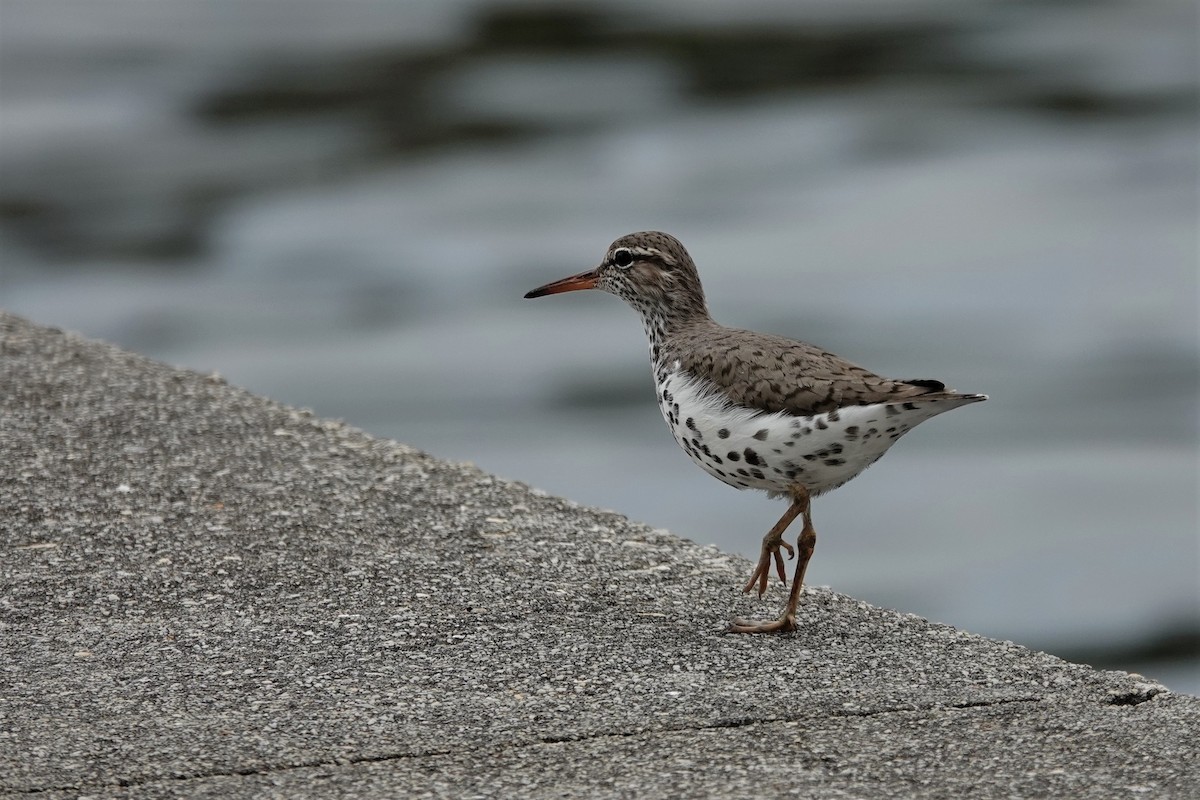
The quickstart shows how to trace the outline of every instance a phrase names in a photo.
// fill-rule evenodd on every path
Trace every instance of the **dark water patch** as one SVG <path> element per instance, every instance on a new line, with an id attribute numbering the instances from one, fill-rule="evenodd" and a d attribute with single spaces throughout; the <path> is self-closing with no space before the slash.
<path id="1" fill-rule="evenodd" d="M 613 40 L 615 15 L 599 6 L 580 6 L 565 8 L 550 6 L 512 5 L 480 9 L 475 25 L 477 47 L 488 50 L 498 49 L 576 51 L 581 48 L 599 48 Z"/>
<path id="2" fill-rule="evenodd" d="M 1101 642 L 1094 642 L 1084 646 L 1069 646 L 1052 648 L 1054 654 L 1070 661 L 1088 664 L 1099 669 L 1123 669 L 1130 663 L 1151 664 L 1162 662 L 1173 662 L 1184 659 L 1200 662 L 1200 620 L 1180 618 L 1172 621 L 1166 621 L 1158 630 L 1139 640 L 1125 639 L 1119 643 L 1107 646 Z"/>
<path id="3" fill-rule="evenodd" d="M 34 201 L 16 197 L 0 199 L 0 223 L 18 244 L 52 257 L 44 263 L 67 270 L 75 260 L 99 256 L 115 258 L 134 264 L 142 263 L 191 265 L 192 259 L 204 250 L 211 215 L 217 206 L 208 199 L 193 201 L 184 196 L 160 203 L 156 213 L 143 215 L 134 208 L 124 207 L 124 202 L 85 200 L 52 193 Z M 235 192 L 231 189 L 223 196 L 232 196 Z"/>
<path id="4" fill-rule="evenodd" d="M 19 225 L 37 221 L 53 211 L 48 204 L 41 200 L 16 196 L 0 199 L 0 221 Z"/>
<path id="5" fill-rule="evenodd" d="M 892 21 L 861 25 L 767 25 L 714 28 L 674 28 L 638 21 L 641 27 L 631 29 L 629 20 L 597 8 L 518 7 L 483 8 L 468 39 L 421 51 L 383 48 L 336 57 L 318 56 L 300 62 L 247 65 L 242 84 L 219 87 L 194 104 L 195 116 L 217 125 L 296 116 L 352 115 L 373 129 L 373 138 L 395 154 L 409 154 L 429 147 L 504 141 L 543 133 L 549 127 L 515 119 L 502 123 L 486 119 L 449 122 L 438 90 L 447 76 L 469 64 L 503 56 L 587 58 L 625 54 L 666 60 L 682 77 L 682 92 L 694 98 L 740 99 L 769 92 L 815 90 L 856 85 L 908 75 L 930 75 L 943 73 L 957 28 L 937 22 Z M 552 127 L 573 128 L 576 121 L 568 115 Z"/>
<path id="6" fill-rule="evenodd" d="M 1031 90 L 1020 86 L 998 101 L 998 105 L 1034 112 L 1066 121 L 1083 122 L 1100 122 L 1157 118 L 1171 114 L 1195 111 L 1195 96 L 1190 92 L 1140 92 L 1133 94 L 1107 92 L 1083 87 Z"/>
<path id="7" fill-rule="evenodd" d="M 652 37 L 646 44 L 670 53 L 686 74 L 691 93 L 700 98 L 739 98 L 784 90 L 812 90 L 847 87 L 922 71 L 922 53 L 935 48 L 948 32 L 938 27 L 916 25 L 881 29 L 849 29 L 837 30 L 756 28 L 681 33 Z"/>
<path id="8" fill-rule="evenodd" d="M 373 81 L 375 69 L 368 70 L 357 58 L 347 63 L 345 59 L 325 60 L 315 59 L 298 64 L 266 64 L 247 67 L 243 85 L 225 87 L 199 99 L 192 111 L 197 118 L 215 124 L 227 124 L 259 119 L 338 113 L 359 108 L 369 103 L 377 89 Z M 404 75 L 401 71 L 393 88 L 400 96 L 405 94 Z"/>

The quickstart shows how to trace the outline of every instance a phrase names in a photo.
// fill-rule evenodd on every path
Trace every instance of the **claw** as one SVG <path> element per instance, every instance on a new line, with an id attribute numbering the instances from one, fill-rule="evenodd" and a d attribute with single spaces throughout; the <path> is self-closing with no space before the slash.
<path id="1" fill-rule="evenodd" d="M 773 551 L 773 556 L 778 576 L 782 584 L 786 587 L 787 583 L 784 560 L 778 548 Z M 793 547 L 781 539 L 778 544 L 788 551 L 788 560 L 794 558 L 794 551 Z M 762 593 L 760 590 L 760 598 Z"/>
<path id="2" fill-rule="evenodd" d="M 764 596 L 768 586 L 772 562 L 774 563 L 780 581 L 786 586 L 787 582 L 784 561 L 780 548 L 787 550 L 789 560 L 793 558 L 795 554 L 794 548 L 780 538 L 769 544 L 764 542 L 760 557 L 752 576 L 743 589 L 743 593 L 748 593 L 757 586 L 757 591 L 760 598 Z"/>
<path id="3" fill-rule="evenodd" d="M 748 593 L 757 586 L 757 593 L 761 600 L 768 586 L 772 557 L 779 558 L 777 551 L 764 550 L 756 567 L 749 580 L 743 589 L 743 594 Z"/>

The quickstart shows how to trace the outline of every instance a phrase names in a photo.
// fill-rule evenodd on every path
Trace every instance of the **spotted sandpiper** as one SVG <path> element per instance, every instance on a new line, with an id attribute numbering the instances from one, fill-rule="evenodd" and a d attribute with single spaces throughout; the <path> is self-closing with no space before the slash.
<path id="1" fill-rule="evenodd" d="M 843 485 L 881 457 L 904 434 L 920 423 L 950 409 L 988 399 L 986 395 L 957 393 L 936 380 L 896 380 L 883 377 L 812 345 L 778 336 L 724 327 L 710 317 L 696 266 L 679 240 L 665 233 L 649 231 L 629 234 L 613 242 L 598 267 L 533 289 L 526 298 L 594 288 L 620 296 L 640 314 L 648 338 L 658 402 L 674 438 L 697 465 L 734 488 L 765 490 L 769 496 L 789 498 L 790 506 L 763 539 L 759 560 L 743 591 L 765 594 L 772 566 L 786 586 L 782 549 L 792 558 L 796 553 L 782 535 L 797 515 L 804 519 L 796 547 L 799 553 L 784 614 L 772 621 L 734 619 L 727 630 L 736 633 L 793 632 L 805 571 L 817 540 L 810 513 L 811 498 Z"/>

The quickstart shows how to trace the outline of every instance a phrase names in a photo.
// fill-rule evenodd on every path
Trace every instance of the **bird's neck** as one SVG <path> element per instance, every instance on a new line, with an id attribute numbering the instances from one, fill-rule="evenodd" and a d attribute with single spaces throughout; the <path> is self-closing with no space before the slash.
<path id="1" fill-rule="evenodd" d="M 695 326 L 715 324 L 709 316 L 706 309 L 692 310 L 687 313 L 663 313 L 662 309 L 652 308 L 638 308 L 648 340 L 651 363 L 656 364 L 662 361 L 670 354 L 672 338 Z"/>

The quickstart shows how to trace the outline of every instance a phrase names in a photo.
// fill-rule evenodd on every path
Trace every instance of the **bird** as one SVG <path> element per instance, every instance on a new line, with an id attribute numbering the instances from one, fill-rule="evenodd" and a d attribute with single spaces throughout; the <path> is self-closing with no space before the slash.
<path id="1" fill-rule="evenodd" d="M 526 292 L 526 299 L 594 288 L 620 297 L 640 315 L 647 337 L 658 405 L 675 441 L 701 469 L 734 488 L 758 490 L 790 502 L 786 511 L 763 538 L 759 558 L 743 593 L 756 589 L 760 600 L 768 588 L 772 565 L 783 585 L 787 585 L 783 550 L 796 564 L 786 605 L 777 620 L 733 619 L 725 630 L 743 635 L 797 631 L 797 614 L 805 573 L 817 541 L 811 515 L 812 499 L 847 483 L 880 458 L 898 439 L 918 424 L 954 408 L 987 400 L 984 394 L 958 393 L 935 379 L 888 379 L 813 345 L 781 336 L 726 327 L 711 319 L 696 264 L 677 237 L 658 231 L 641 231 L 613 240 L 598 266 Z M 782 537 L 797 516 L 803 520 L 795 548 Z"/>

